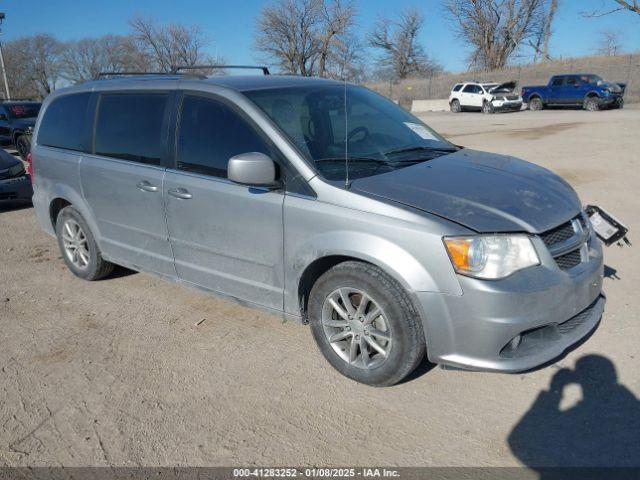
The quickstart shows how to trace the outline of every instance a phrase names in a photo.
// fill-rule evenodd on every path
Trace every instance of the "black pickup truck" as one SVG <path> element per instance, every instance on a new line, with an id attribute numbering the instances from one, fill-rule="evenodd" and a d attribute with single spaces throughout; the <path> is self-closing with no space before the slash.
<path id="1" fill-rule="evenodd" d="M 24 161 L 31 148 L 31 132 L 35 124 L 36 120 L 41 104 L 37 102 L 29 101 L 5 101 L 0 104 L 0 142 L 5 145 L 14 145 L 20 156 Z"/>

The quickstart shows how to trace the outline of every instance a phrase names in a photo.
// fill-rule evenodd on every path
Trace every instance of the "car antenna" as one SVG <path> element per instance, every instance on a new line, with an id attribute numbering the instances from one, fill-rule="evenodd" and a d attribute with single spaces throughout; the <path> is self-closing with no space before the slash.
<path id="1" fill-rule="evenodd" d="M 349 189 L 349 172 L 348 149 L 348 126 L 347 103 L 347 82 L 346 75 L 344 75 L 344 107 L 345 129 L 345 138 L 344 142 L 345 148 L 345 189 Z"/>

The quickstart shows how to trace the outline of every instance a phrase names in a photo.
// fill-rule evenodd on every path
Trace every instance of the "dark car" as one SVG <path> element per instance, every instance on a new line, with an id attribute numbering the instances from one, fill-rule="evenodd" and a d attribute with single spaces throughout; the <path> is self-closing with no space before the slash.
<path id="1" fill-rule="evenodd" d="M 614 108 L 622 108 L 624 103 L 623 96 L 627 84 L 609 82 L 594 74 L 569 74 L 552 76 L 546 86 L 526 86 L 522 88 L 522 98 L 528 105 L 530 110 L 540 110 L 546 107 L 557 106 L 580 106 L 589 111 L 595 111 L 605 107 Z"/>
<path id="2" fill-rule="evenodd" d="M 5 101 L 0 104 L 0 143 L 14 145 L 24 161 L 31 148 L 31 132 L 35 124 L 38 113 L 40 109 L 41 103 L 29 101 Z"/>
<path id="3" fill-rule="evenodd" d="M 2 149 L 0 149 L 0 200 L 30 200 L 33 193 L 30 179 L 25 170 L 24 163 Z"/>

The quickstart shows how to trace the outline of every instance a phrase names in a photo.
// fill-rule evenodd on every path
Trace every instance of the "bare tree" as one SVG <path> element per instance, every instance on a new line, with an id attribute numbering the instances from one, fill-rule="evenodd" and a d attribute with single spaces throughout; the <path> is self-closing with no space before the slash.
<path id="1" fill-rule="evenodd" d="M 545 16 L 542 11 L 544 0 L 445 0 L 445 7 L 450 14 L 456 29 L 460 37 L 474 47 L 469 62 L 474 66 L 487 70 L 503 68 L 522 43 L 530 39 L 541 30 L 541 22 Z"/>
<path id="2" fill-rule="evenodd" d="M 281 70 L 286 73 L 309 75 L 313 74 L 318 51 L 318 41 L 316 33 L 321 21 L 321 0 L 280 0 L 275 4 L 265 7 L 258 18 L 255 45 L 258 50 L 277 61 Z"/>
<path id="3" fill-rule="evenodd" d="M 60 79 L 62 44 L 49 34 L 39 34 L 32 36 L 19 38 L 5 44 L 5 57 L 9 86 L 14 97 L 29 98 L 42 98 L 55 89 Z"/>
<path id="4" fill-rule="evenodd" d="M 136 17 L 129 22 L 133 31 L 133 35 L 139 45 L 140 49 L 147 54 L 153 67 L 162 72 L 169 72 L 180 66 L 193 66 L 200 63 L 217 63 L 217 59 L 212 59 L 205 51 L 208 42 L 200 28 L 196 26 L 186 26 L 178 24 L 159 25 L 148 18 Z"/>
<path id="5" fill-rule="evenodd" d="M 347 68 L 352 68 L 354 65 L 348 65 L 344 62 L 353 61 L 354 51 L 345 43 L 350 40 L 353 41 L 353 36 L 347 38 L 354 23 L 356 13 L 354 5 L 340 0 L 334 0 L 329 3 L 322 2 L 322 19 L 321 26 L 318 36 L 318 75 L 322 77 L 327 76 L 327 69 L 328 65 L 332 60 L 342 62 L 342 66 L 337 66 L 345 73 Z"/>
<path id="6" fill-rule="evenodd" d="M 382 55 L 379 61 L 379 66 L 383 69 L 389 69 L 395 78 L 402 79 L 412 75 L 424 74 L 440 68 L 428 58 L 423 46 L 418 42 L 418 36 L 424 24 L 424 19 L 418 10 L 409 8 L 401 12 L 397 20 L 392 20 L 385 18 L 380 18 L 368 36 L 369 45 L 382 51 Z"/>
<path id="7" fill-rule="evenodd" d="M 625 10 L 640 14 L 640 1 L 636 0 L 611 0 L 619 6 L 604 11 L 600 11 L 582 12 L 582 15 L 586 17 L 598 17 L 608 15 L 616 12 Z"/>
<path id="8" fill-rule="evenodd" d="M 599 42 L 597 46 L 594 50 L 598 55 L 610 56 L 614 56 L 620 53 L 621 49 L 620 38 L 620 33 L 616 31 L 608 30 L 600 32 Z"/>
<path id="9" fill-rule="evenodd" d="M 534 50 L 534 64 L 540 59 L 543 61 L 547 61 L 551 59 L 549 52 L 549 44 L 552 31 L 552 26 L 558 4 L 558 0 L 549 0 L 547 5 L 544 6 L 540 9 L 543 10 L 543 20 L 539 24 L 539 28 L 535 35 L 535 42 L 531 41 L 528 43 Z"/>
<path id="10" fill-rule="evenodd" d="M 255 45 L 268 62 L 275 60 L 283 72 L 295 74 L 327 76 L 339 70 L 331 62 L 338 60 L 340 51 L 344 49 L 345 39 L 350 37 L 355 20 L 355 6 L 348 0 L 278 0 L 273 4 L 265 7 L 258 18 Z M 348 57 L 341 56 L 343 61 Z"/>
<path id="11" fill-rule="evenodd" d="M 108 35 L 98 38 L 87 38 L 72 42 L 66 44 L 61 60 L 62 76 L 73 83 L 97 78 L 100 72 L 113 71 L 147 71 L 150 67 L 150 59 L 146 53 L 140 50 L 133 36 L 121 36 Z"/>

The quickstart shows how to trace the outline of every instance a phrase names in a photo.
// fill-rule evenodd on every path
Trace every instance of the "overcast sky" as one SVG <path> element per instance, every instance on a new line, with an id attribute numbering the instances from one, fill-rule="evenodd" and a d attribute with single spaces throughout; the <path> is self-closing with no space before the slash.
<path id="1" fill-rule="evenodd" d="M 63 40 L 108 34 L 123 34 L 128 32 L 127 21 L 135 15 L 148 16 L 162 22 L 175 22 L 199 25 L 211 41 L 209 48 L 212 54 L 219 53 L 230 63 L 255 63 L 259 58 L 253 48 L 255 21 L 262 7 L 269 2 L 258 0 L 78 0 L 9 1 L 1 0 L 0 10 L 5 12 L 6 18 L 2 28 L 2 40 L 6 41 L 20 36 L 43 32 L 53 34 Z M 605 9 L 614 4 L 613 0 L 559 0 L 560 6 L 556 18 L 551 45 L 551 54 L 556 57 L 582 56 L 592 53 L 602 30 L 614 30 L 619 32 L 624 52 L 640 51 L 640 15 L 629 12 L 620 12 L 600 18 L 583 18 L 579 12 Z M 448 70 L 461 71 L 465 69 L 468 51 L 463 42 L 456 37 L 438 0 L 359 0 L 358 5 L 358 28 L 362 34 L 367 33 L 379 15 L 391 16 L 406 5 L 423 10 L 426 22 L 420 39 L 430 55 Z"/>

